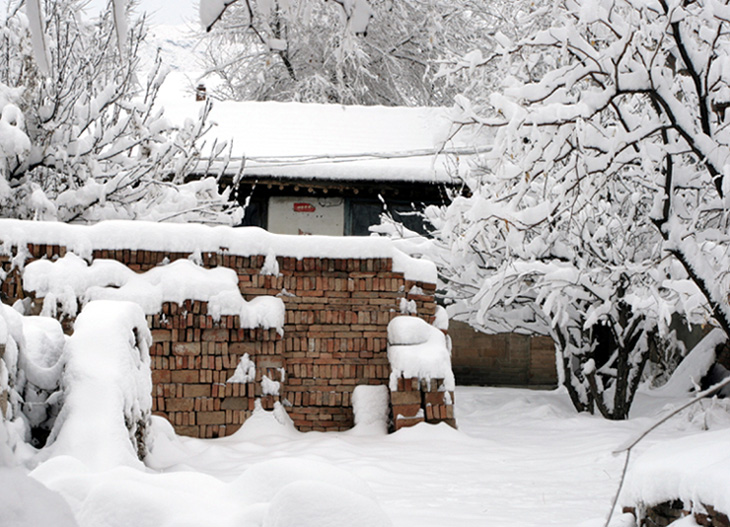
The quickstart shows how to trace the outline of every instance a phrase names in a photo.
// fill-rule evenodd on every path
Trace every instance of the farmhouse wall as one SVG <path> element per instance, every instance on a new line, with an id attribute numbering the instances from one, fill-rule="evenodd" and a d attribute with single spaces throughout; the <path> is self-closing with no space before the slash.
<path id="1" fill-rule="evenodd" d="M 164 303 L 162 313 L 147 317 L 155 341 L 150 351 L 152 360 L 154 412 L 168 418 L 180 434 L 201 437 L 218 437 L 232 434 L 251 413 L 257 399 L 266 408 L 272 408 L 277 401 L 282 403 L 299 430 L 344 430 L 353 427 L 352 391 L 359 384 L 387 385 L 390 373 L 387 351 L 387 326 L 391 319 L 401 314 L 401 299 L 415 302 L 418 316 L 432 324 L 435 315 L 434 284 L 406 280 L 402 272 L 394 272 L 391 258 L 303 258 L 277 257 L 278 276 L 261 274 L 265 256 L 241 256 L 221 251 L 199 254 L 203 268 L 229 267 L 238 273 L 240 291 L 247 301 L 262 295 L 275 295 L 282 299 L 287 309 L 283 336 L 272 330 L 239 328 L 237 317 L 223 316 L 217 321 L 209 316 L 205 302 L 186 301 L 183 305 Z M 137 250 L 93 250 L 93 258 L 115 259 L 140 273 L 161 263 L 189 257 L 189 253 Z M 4 302 L 25 296 L 17 269 L 11 271 L 10 259 L 0 257 L 7 278 L 1 283 Z M 256 366 L 256 379 L 248 384 L 228 383 L 239 361 L 247 353 Z M 28 244 L 29 260 L 65 255 L 65 247 Z M 279 393 L 265 393 L 262 381 L 264 375 L 271 381 L 280 383 Z M 452 409 L 443 411 L 443 420 L 453 420 Z"/>
<path id="2" fill-rule="evenodd" d="M 557 386 L 557 378 L 554 343 L 549 337 L 524 335 L 509 333 L 491 335 L 480 332 L 463 322 L 451 321 L 449 331 L 453 344 L 452 368 L 458 384 L 471 385 L 493 385 L 512 386 L 553 387 Z"/>

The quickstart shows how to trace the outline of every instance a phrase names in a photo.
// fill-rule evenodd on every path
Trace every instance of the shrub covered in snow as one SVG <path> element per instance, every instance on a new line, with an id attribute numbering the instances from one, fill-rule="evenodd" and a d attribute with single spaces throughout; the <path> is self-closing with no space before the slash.
<path id="1" fill-rule="evenodd" d="M 17 390 L 18 376 L 19 344 L 23 342 L 21 316 L 16 312 L 7 306 L 0 304 L 0 465 L 12 463 L 14 457 L 12 450 L 19 440 L 23 439 L 26 434 L 25 420 L 20 419 L 20 397 Z"/>
<path id="2" fill-rule="evenodd" d="M 105 469 L 120 465 L 138 466 L 146 453 L 146 443 L 151 407 L 151 376 L 148 350 L 152 340 L 143 311 L 138 305 L 126 302 L 94 301 L 86 305 L 76 321 L 74 334 L 68 341 L 62 378 L 63 401 L 62 408 L 49 437 L 49 444 L 41 456 L 46 458 L 55 455 L 69 455 L 81 460 L 92 469 Z"/>
<path id="3" fill-rule="evenodd" d="M 60 375 L 63 364 L 62 357 L 65 341 L 60 324 L 54 319 L 22 316 L 14 309 L 0 303 L 0 414 L 0 444 L 7 446 L 12 444 L 15 450 L 22 447 L 24 442 L 29 441 L 37 446 L 42 446 L 58 412 Z"/>

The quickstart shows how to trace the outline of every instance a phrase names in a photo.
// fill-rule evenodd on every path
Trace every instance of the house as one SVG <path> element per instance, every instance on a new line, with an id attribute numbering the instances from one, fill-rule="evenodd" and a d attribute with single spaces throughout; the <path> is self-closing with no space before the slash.
<path id="1" fill-rule="evenodd" d="M 211 145 L 204 153 L 207 168 L 223 171 L 224 180 L 231 184 L 238 176 L 237 197 L 245 209 L 243 224 L 262 227 L 274 233 L 368 236 L 370 226 L 379 224 L 381 214 L 386 210 L 411 230 L 424 233 L 425 228 L 417 212 L 426 206 L 447 204 L 451 194 L 461 190 L 460 174 L 471 169 L 475 158 L 490 147 L 479 129 L 457 129 L 452 110 L 447 108 L 396 108 L 268 102 L 215 102 L 209 119 L 216 125 L 210 135 L 220 141 L 233 140 L 225 155 L 210 156 Z M 462 323 L 452 322 L 450 333 L 453 343 L 452 365 L 458 382 L 465 384 L 525 385 L 551 388 L 557 381 L 554 350 L 551 339 L 518 335 L 485 335 Z M 174 114 L 196 116 L 202 106 L 189 99 L 175 104 Z"/>
<path id="2" fill-rule="evenodd" d="M 203 150 L 204 170 L 223 173 L 223 181 L 235 185 L 238 199 L 245 209 L 244 225 L 260 226 L 276 234 L 369 235 L 369 226 L 379 223 L 380 214 L 386 210 L 411 229 L 422 231 L 423 227 L 415 212 L 430 204 L 442 205 L 448 201 L 450 192 L 460 187 L 459 173 L 469 169 L 469 159 L 479 150 L 474 133 L 455 129 L 449 108 L 372 107 L 270 102 L 215 102 L 209 120 L 215 125 L 207 136 L 208 142 Z M 164 105 L 173 115 L 196 116 L 203 104 L 189 99 Z M 214 144 L 227 142 L 225 150 L 214 152 Z"/>

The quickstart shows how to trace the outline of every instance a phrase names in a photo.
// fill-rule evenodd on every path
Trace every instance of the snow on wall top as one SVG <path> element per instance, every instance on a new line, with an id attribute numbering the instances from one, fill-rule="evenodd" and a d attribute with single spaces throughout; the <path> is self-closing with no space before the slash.
<path id="1" fill-rule="evenodd" d="M 455 137 L 452 117 L 448 108 L 415 108 L 267 102 L 226 102 L 214 102 L 210 120 L 215 126 L 206 136 L 207 146 L 203 147 L 203 157 L 209 157 L 213 140 L 233 142 L 232 158 L 245 157 L 244 176 L 340 180 L 366 180 L 453 183 L 456 175 L 468 169 L 467 159 L 473 155 L 477 146 L 484 148 L 484 138 L 479 146 L 475 131 L 461 131 Z M 194 101 L 166 97 L 163 103 L 167 114 L 173 120 L 196 117 L 203 105 Z M 237 171 L 240 161 L 227 168 L 229 172 Z"/>
<path id="2" fill-rule="evenodd" d="M 653 505 L 680 498 L 686 505 L 690 503 L 711 505 L 716 509 L 726 514 L 730 514 L 730 496 L 727 491 L 730 480 L 730 457 L 727 447 L 730 436 L 730 430 L 723 429 L 712 431 L 707 431 L 654 445 L 638 457 L 629 473 L 626 486 L 621 497 L 621 504 L 632 506 L 639 504 Z"/>
<path id="3" fill-rule="evenodd" d="M 0 254 L 9 252 L 11 247 L 25 247 L 28 243 L 41 244 L 54 244 L 64 246 L 81 257 L 90 258 L 93 250 L 98 249 L 116 250 L 121 249 L 178 252 L 217 252 L 223 250 L 239 256 L 269 255 L 299 258 L 311 257 L 328 258 L 392 258 L 394 272 L 402 272 L 406 279 L 436 284 L 436 266 L 431 262 L 413 258 L 396 249 L 390 240 L 380 237 L 357 237 L 351 238 L 320 236 L 294 236 L 273 234 L 257 227 L 242 227 L 236 228 L 221 226 L 211 227 L 199 224 L 166 224 L 136 221 L 105 221 L 91 226 L 46 222 L 30 222 L 8 219 L 0 219 Z"/>

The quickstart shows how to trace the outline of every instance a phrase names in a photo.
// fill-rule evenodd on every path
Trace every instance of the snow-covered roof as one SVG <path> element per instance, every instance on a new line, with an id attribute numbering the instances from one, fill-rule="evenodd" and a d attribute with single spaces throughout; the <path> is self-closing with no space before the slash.
<path id="1" fill-rule="evenodd" d="M 214 102 L 210 120 L 216 125 L 206 137 L 208 142 L 203 151 L 209 157 L 213 140 L 233 142 L 232 158 L 245 158 L 244 175 L 264 177 L 341 180 L 452 183 L 457 169 L 462 172 L 468 168 L 468 159 L 478 148 L 485 149 L 483 138 L 481 146 L 475 139 L 478 133 L 462 130 L 456 135 L 449 108 L 415 108 L 267 102 L 225 102 Z M 198 116 L 203 103 L 187 100 L 165 100 L 165 111 L 174 119 Z M 228 172 L 236 172 L 238 165 L 234 162 L 229 166 Z"/>

